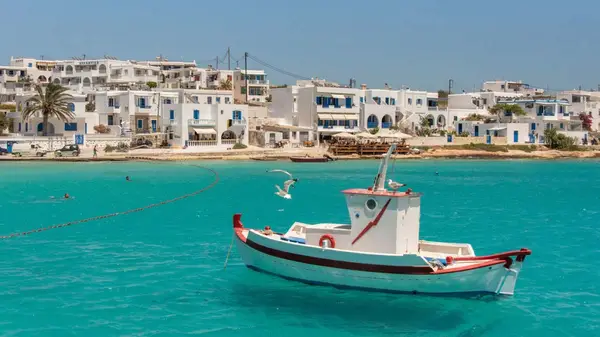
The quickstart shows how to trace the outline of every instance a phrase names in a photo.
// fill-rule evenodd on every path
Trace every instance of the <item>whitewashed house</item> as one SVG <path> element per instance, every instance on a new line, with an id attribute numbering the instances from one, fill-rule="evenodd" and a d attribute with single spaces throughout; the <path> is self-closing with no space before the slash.
<path id="1" fill-rule="evenodd" d="M 175 92 L 179 95 L 176 102 L 162 105 L 162 124 L 166 126 L 169 142 L 172 146 L 192 148 L 199 150 L 214 148 L 229 148 L 236 143 L 248 144 L 248 105 L 233 104 L 233 96 L 231 91 L 207 90 L 180 90 Z"/>
<path id="2" fill-rule="evenodd" d="M 398 91 L 387 89 L 368 89 L 364 90 L 361 90 L 361 95 L 359 99 L 360 103 L 360 125 L 369 129 L 379 128 L 380 129 L 388 129 L 396 124 L 399 120 L 396 113 L 400 111 L 400 102 L 398 100 Z"/>
<path id="3" fill-rule="evenodd" d="M 269 81 L 264 70 L 247 70 L 247 77 L 246 75 L 246 71 L 242 69 L 237 69 L 233 71 L 233 84 L 234 98 L 237 102 L 244 103 L 256 102 L 257 103 L 265 103 L 269 95 Z"/>
<path id="4" fill-rule="evenodd" d="M 531 97 L 545 94 L 544 93 L 544 90 L 540 88 L 535 88 L 531 86 L 520 81 L 494 80 L 496 81 L 487 81 L 483 83 L 482 87 L 482 91 L 497 92 L 513 93 L 517 93 L 524 97 Z"/>
<path id="5" fill-rule="evenodd" d="M 574 90 L 572 91 L 564 91 L 557 94 L 556 99 L 565 100 L 571 104 L 570 111 L 571 116 L 578 117 L 582 112 L 592 118 L 592 122 L 591 129 L 594 131 L 600 131 L 600 92 L 596 91 L 590 91 Z"/>
<path id="6" fill-rule="evenodd" d="M 49 119 L 47 136 L 70 137 L 76 134 L 91 134 L 96 133 L 93 127 L 99 124 L 98 114 L 94 112 L 86 112 L 87 95 L 79 94 L 75 92 L 67 92 L 73 96 L 71 103 L 67 104 L 69 109 L 76 117 L 66 122 L 53 117 Z M 18 134 L 25 136 L 41 136 L 43 133 L 43 119 L 40 113 L 37 116 L 26 119 L 22 119 L 22 111 L 30 104 L 26 101 L 35 95 L 32 91 L 24 94 L 18 94 L 16 97 L 16 112 L 8 114 L 13 120 L 13 130 Z"/>

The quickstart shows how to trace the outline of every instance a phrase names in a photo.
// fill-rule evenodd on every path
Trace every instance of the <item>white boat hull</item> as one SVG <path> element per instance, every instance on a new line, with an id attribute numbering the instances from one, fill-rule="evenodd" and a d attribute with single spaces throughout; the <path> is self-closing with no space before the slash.
<path id="1" fill-rule="evenodd" d="M 505 268 L 504 263 L 461 271 L 443 273 L 415 274 L 386 273 L 330 267 L 295 261 L 291 259 L 278 256 L 273 251 L 265 252 L 264 248 L 256 249 L 256 244 L 250 245 L 246 242 L 244 236 L 237 234 L 236 239 L 238 251 L 244 263 L 251 269 L 310 284 L 324 285 L 373 291 L 418 294 L 470 296 L 468 295 L 490 294 L 513 295 L 517 277 L 522 266 L 522 261 L 514 261 L 509 268 Z"/>

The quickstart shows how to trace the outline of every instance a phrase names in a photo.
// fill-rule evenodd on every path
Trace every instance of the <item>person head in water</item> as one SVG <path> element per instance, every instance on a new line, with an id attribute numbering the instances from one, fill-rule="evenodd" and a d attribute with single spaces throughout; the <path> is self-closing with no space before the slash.
<path id="1" fill-rule="evenodd" d="M 65 199 L 69 199 L 70 197 L 68 193 L 65 193 L 64 196 Z"/>
<path id="2" fill-rule="evenodd" d="M 128 176 L 126 176 L 126 180 L 129 181 L 130 181 L 130 177 Z"/>

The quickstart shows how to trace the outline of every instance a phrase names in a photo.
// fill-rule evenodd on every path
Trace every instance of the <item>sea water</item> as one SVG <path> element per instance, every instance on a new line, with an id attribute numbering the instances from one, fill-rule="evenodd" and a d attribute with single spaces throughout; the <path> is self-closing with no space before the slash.
<path id="1" fill-rule="evenodd" d="M 139 212 L 0 241 L 0 336 L 175 336 L 199 334 L 218 336 L 588 336 L 600 334 L 600 228 L 600 163 L 596 161 L 424 161 L 399 161 L 390 166 L 390 177 L 422 193 L 421 237 L 428 240 L 471 243 L 478 255 L 528 247 L 534 252 L 526 260 L 513 297 L 494 299 L 465 299 L 371 293 L 306 285 L 251 271 L 244 266 L 234 246 L 225 270 L 224 265 L 232 239 L 232 214 L 242 212 L 245 226 L 259 228 L 269 225 L 276 231 L 286 231 L 293 222 L 348 222 L 342 189 L 371 185 L 379 162 L 363 161 L 307 164 L 286 162 L 194 162 L 218 171 L 220 181 L 215 187 L 194 197 Z M 213 181 L 212 173 L 188 163 L 0 163 L 0 235 L 16 232 L 144 206 L 200 189 Z M 289 201 L 275 196 L 275 184 L 282 184 L 287 176 L 265 171 L 274 168 L 287 169 L 299 180 Z M 67 192 L 73 197 L 67 201 L 59 198 Z"/>

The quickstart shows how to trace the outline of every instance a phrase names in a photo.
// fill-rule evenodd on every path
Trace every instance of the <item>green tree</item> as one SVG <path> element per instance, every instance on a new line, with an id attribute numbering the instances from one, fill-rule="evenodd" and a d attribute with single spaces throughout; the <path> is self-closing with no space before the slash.
<path id="1" fill-rule="evenodd" d="M 156 83 L 158 82 L 150 81 L 146 83 L 147 86 L 152 89 L 155 88 L 157 88 L 158 84 Z"/>
<path id="2" fill-rule="evenodd" d="M 4 112 L 0 112 L 0 134 L 2 134 L 4 130 L 8 128 L 10 126 L 11 122 L 10 118 L 8 118 Z"/>
<path id="3" fill-rule="evenodd" d="M 55 117 L 65 122 L 67 122 L 73 119 L 74 115 L 69 108 L 69 104 L 72 100 L 72 96 L 66 92 L 68 89 L 57 84 L 49 83 L 45 89 L 40 85 L 35 85 L 36 95 L 27 100 L 28 106 L 22 111 L 22 119 L 26 120 L 38 114 L 41 114 L 43 119 L 43 135 L 48 136 L 48 121 L 50 117 Z"/>
<path id="4" fill-rule="evenodd" d="M 568 137 L 562 133 L 558 133 L 556 129 L 552 128 L 544 130 L 544 139 L 545 143 L 548 147 L 552 149 L 563 150 L 574 150 L 578 147 L 576 146 L 577 140 L 576 138 Z"/>
<path id="5" fill-rule="evenodd" d="M 220 81 L 218 89 L 221 90 L 232 90 L 232 84 L 230 80 L 226 80 L 224 81 Z"/>
<path id="6" fill-rule="evenodd" d="M 527 114 L 519 105 L 515 104 L 509 104 L 501 103 L 497 104 L 490 108 L 490 113 L 497 116 L 499 121 L 503 114 L 511 117 L 511 122 L 514 116 L 524 116 Z"/>

